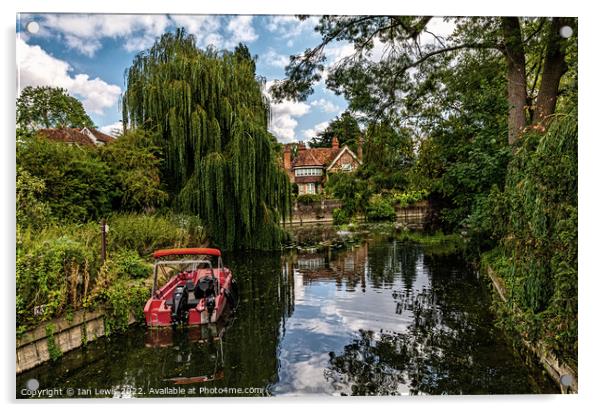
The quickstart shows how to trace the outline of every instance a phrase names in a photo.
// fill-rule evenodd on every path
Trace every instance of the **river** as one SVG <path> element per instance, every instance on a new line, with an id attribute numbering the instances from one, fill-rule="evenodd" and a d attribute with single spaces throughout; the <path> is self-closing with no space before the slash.
<path id="1" fill-rule="evenodd" d="M 17 376 L 17 397 L 37 396 L 44 389 L 53 390 L 56 397 L 248 396 L 321 394 L 329 395 L 496 394 L 557 393 L 557 388 L 538 370 L 527 367 L 495 325 L 487 283 L 458 253 L 399 240 L 395 236 L 371 234 L 351 245 L 319 249 L 291 250 L 275 253 L 246 253 L 226 254 L 224 261 L 232 270 L 240 287 L 239 309 L 224 323 L 212 328 L 149 332 L 142 326 L 133 327 L 125 334 L 97 340 L 80 349 L 68 353 L 55 363 L 48 363 Z M 33 382 L 38 392 L 25 391 Z"/>

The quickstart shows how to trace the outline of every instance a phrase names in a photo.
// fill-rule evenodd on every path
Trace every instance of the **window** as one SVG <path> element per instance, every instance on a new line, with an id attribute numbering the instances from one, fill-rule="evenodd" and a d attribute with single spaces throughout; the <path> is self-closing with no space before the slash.
<path id="1" fill-rule="evenodd" d="M 308 183 L 306 187 L 306 193 L 311 194 L 315 194 L 316 192 L 315 184 L 313 183 Z"/>
<path id="2" fill-rule="evenodd" d="M 352 165 L 349 163 L 345 163 L 341 165 L 341 170 L 347 172 L 351 171 L 352 169 Z"/>
<path id="3" fill-rule="evenodd" d="M 322 168 L 299 168 L 295 169 L 295 176 L 301 177 L 304 176 L 321 176 L 323 172 Z"/>

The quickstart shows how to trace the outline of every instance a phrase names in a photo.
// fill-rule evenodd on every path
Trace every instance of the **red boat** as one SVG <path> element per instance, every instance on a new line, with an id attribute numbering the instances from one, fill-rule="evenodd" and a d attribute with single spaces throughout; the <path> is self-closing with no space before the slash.
<path id="1" fill-rule="evenodd" d="M 222 265 L 221 250 L 212 248 L 185 248 L 183 249 L 169 249 L 155 251 L 153 255 L 156 260 L 154 268 L 154 280 L 151 298 L 147 301 L 144 310 L 147 325 L 151 327 L 163 327 L 181 324 L 188 325 L 197 325 L 214 323 L 221 317 L 227 305 L 234 306 L 236 287 L 230 270 Z M 163 286 L 159 287 L 160 276 L 164 279 L 169 279 Z M 218 260 L 215 268 L 212 260 Z"/>

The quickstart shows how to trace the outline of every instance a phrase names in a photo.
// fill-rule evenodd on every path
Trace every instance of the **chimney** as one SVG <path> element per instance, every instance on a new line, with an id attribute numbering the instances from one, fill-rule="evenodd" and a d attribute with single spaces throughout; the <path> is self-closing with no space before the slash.
<path id="1" fill-rule="evenodd" d="M 337 137 L 335 135 L 332 139 L 332 149 L 339 149 L 339 141 Z"/>
<path id="2" fill-rule="evenodd" d="M 360 133 L 358 140 L 357 151 L 357 156 L 360 161 L 363 161 L 363 137 Z"/>
<path id="3" fill-rule="evenodd" d="M 306 150 L 306 146 L 304 142 L 302 141 L 300 141 L 298 145 L 298 149 L 299 151 Z"/>
<path id="4" fill-rule="evenodd" d="M 291 164 L 291 149 L 289 144 L 285 144 L 283 158 L 283 165 L 285 170 L 290 170 L 292 165 Z"/>

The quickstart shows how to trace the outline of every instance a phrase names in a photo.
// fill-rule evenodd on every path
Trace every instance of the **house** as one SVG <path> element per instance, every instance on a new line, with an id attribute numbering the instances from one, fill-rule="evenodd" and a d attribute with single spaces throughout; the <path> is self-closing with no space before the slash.
<path id="1" fill-rule="evenodd" d="M 62 128 L 40 129 L 37 134 L 52 140 L 61 141 L 70 144 L 75 144 L 89 146 L 101 146 L 114 140 L 114 138 L 93 128 L 83 127 L 85 128 Z"/>
<path id="2" fill-rule="evenodd" d="M 292 183 L 297 183 L 299 190 L 299 194 L 312 194 L 321 193 L 329 173 L 340 172 L 350 172 L 355 170 L 361 163 L 361 152 L 357 155 L 347 146 L 340 148 L 338 138 L 334 136 L 331 148 L 307 148 L 304 143 L 285 145 L 284 152 L 283 165 L 289 176 Z M 297 146 L 296 155 L 293 158 L 293 147 Z"/>

